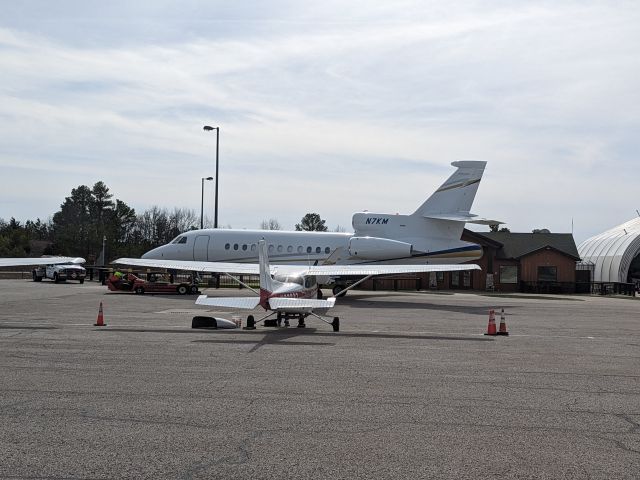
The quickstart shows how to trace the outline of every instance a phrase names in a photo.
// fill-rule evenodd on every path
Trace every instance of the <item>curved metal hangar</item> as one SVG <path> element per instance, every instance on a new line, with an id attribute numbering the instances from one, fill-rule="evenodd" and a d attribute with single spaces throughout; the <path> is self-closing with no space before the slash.
<path id="1" fill-rule="evenodd" d="M 583 262 L 592 262 L 594 266 L 593 282 L 632 282 L 640 280 L 640 216 L 586 240 L 578 246 L 579 254 Z"/>

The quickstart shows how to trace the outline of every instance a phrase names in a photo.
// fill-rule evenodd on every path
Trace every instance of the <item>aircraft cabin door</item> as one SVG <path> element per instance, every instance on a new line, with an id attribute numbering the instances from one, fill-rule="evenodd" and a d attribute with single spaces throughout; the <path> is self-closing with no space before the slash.
<path id="1" fill-rule="evenodd" d="M 193 249 L 193 261 L 208 261 L 208 249 L 210 237 L 207 235 L 198 235 L 196 237 Z"/>

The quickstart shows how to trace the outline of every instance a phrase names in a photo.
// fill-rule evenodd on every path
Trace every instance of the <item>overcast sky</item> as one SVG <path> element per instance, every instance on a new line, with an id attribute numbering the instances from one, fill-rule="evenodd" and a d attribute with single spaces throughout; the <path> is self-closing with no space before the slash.
<path id="1" fill-rule="evenodd" d="M 388 1 L 257 2 L 175 1 L 36 1 L 0 2 L 0 218 L 45 219 L 54 213 L 73 187 L 104 181 L 115 196 L 141 212 L 150 206 L 200 208 L 201 178 L 215 171 L 215 132 L 203 132 L 202 125 L 220 126 L 220 225 L 256 229 L 263 219 L 274 218 L 289 229 L 307 212 L 319 212 L 332 230 L 339 225 L 350 231 L 351 213 L 364 209 L 382 213 L 412 213 L 453 171 L 452 160 L 488 160 L 473 210 L 478 215 L 503 220 L 513 232 L 545 227 L 554 232 L 570 232 L 573 224 L 576 243 L 634 217 L 640 206 L 640 3 L 636 1 Z M 213 218 L 213 181 L 205 184 L 205 211 Z"/>

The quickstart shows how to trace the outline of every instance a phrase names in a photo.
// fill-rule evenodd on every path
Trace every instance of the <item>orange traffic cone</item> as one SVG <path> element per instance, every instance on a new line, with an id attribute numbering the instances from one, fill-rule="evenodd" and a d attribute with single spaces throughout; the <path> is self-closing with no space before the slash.
<path id="1" fill-rule="evenodd" d="M 495 313 L 493 309 L 492 309 L 490 310 L 489 311 L 489 319 L 488 323 L 487 332 L 484 334 L 493 336 L 497 335 L 496 329 L 495 318 Z"/>
<path id="2" fill-rule="evenodd" d="M 499 332 L 498 330 L 497 335 L 501 335 L 508 336 L 509 334 L 507 330 L 505 316 L 504 308 L 502 308 L 501 311 L 501 318 L 499 328 Z"/>
<path id="3" fill-rule="evenodd" d="M 96 322 L 95 326 L 106 326 L 105 322 L 104 324 L 103 305 L 101 301 L 100 303 L 99 310 L 97 318 L 97 322 Z"/>

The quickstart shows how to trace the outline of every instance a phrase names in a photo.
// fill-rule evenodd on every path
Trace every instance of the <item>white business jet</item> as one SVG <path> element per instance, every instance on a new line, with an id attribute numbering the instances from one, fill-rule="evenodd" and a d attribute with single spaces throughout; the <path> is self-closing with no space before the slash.
<path id="1" fill-rule="evenodd" d="M 482 249 L 479 245 L 462 241 L 461 237 L 465 223 L 498 224 L 502 222 L 482 218 L 469 213 L 486 165 L 485 161 L 460 161 L 451 163 L 457 170 L 413 213 L 408 215 L 357 212 L 352 217 L 353 233 L 247 230 L 233 229 L 208 229 L 185 232 L 168 244 L 156 248 L 144 254 L 142 259 L 230 262 L 256 262 L 258 240 L 265 239 L 271 261 L 280 264 L 306 265 L 441 264 L 456 264 L 481 258 Z M 327 277 L 319 279 L 322 284 L 335 283 L 334 295 L 345 288 L 346 284 L 341 278 L 334 282 Z"/>
<path id="2" fill-rule="evenodd" d="M 256 322 L 264 321 L 276 314 L 276 327 L 283 319 L 286 327 L 290 318 L 298 318 L 298 327 L 305 327 L 305 318 L 311 315 L 332 325 L 334 331 L 339 331 L 339 317 L 334 317 L 331 323 L 323 317 L 326 311 L 335 305 L 336 298 L 319 299 L 317 277 L 343 276 L 356 276 L 363 277 L 343 290 L 340 294 L 377 275 L 408 273 L 475 270 L 481 269 L 478 265 L 471 264 L 457 265 L 435 265 L 431 264 L 413 265 L 328 265 L 316 266 L 270 265 L 266 240 L 258 240 L 259 264 L 238 263 L 208 262 L 122 258 L 112 262 L 117 264 L 205 272 L 225 273 L 244 286 L 256 293 L 257 297 L 210 297 L 202 294 L 197 300 L 195 304 L 211 306 L 242 309 L 254 309 L 259 306 L 269 313 Z M 260 287 L 259 292 L 230 274 L 259 274 Z M 250 329 L 255 328 L 255 320 L 253 315 L 248 315 L 246 325 Z M 217 320 L 211 317 L 212 323 Z"/>

